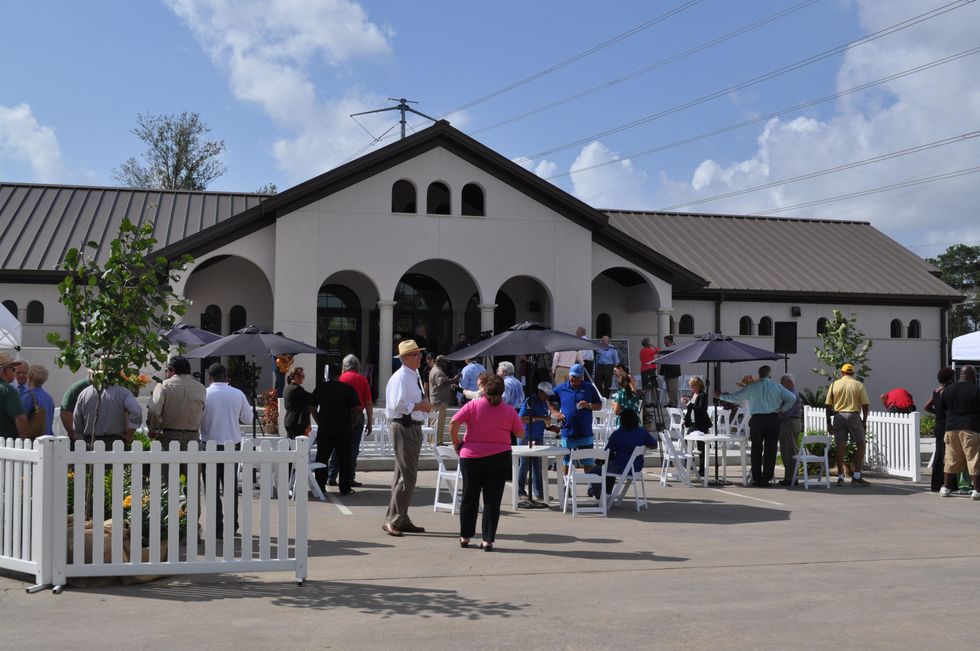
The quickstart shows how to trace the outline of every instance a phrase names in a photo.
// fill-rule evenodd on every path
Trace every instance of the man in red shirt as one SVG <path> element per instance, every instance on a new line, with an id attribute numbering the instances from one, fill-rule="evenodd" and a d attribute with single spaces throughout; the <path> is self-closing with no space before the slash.
<path id="1" fill-rule="evenodd" d="M 639 352 L 641 381 L 642 390 L 645 392 L 654 388 L 656 384 L 655 378 L 657 367 L 655 360 L 659 353 L 659 348 L 654 345 L 648 337 L 641 340 L 641 348 Z"/>
<path id="2" fill-rule="evenodd" d="M 880 396 L 883 405 L 888 412 L 895 413 L 910 413 L 916 410 L 913 397 L 905 388 L 895 388 Z"/>
<path id="3" fill-rule="evenodd" d="M 361 487 L 361 483 L 354 480 L 354 476 L 356 472 L 356 462 L 362 437 L 362 432 L 370 435 L 372 431 L 373 409 L 373 401 L 370 386 L 365 376 L 360 373 L 360 361 L 354 354 L 348 354 L 342 361 L 342 373 L 338 380 L 349 385 L 356 391 L 361 403 L 361 410 L 352 425 L 352 444 L 351 449 L 352 459 L 351 470 L 352 476 L 351 487 Z M 336 485 L 338 468 L 335 453 L 330 460 L 328 468 L 328 485 Z"/>

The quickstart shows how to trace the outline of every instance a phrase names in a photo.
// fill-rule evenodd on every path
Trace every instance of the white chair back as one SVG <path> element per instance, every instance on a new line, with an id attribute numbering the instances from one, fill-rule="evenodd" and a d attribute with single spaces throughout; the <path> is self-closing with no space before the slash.
<path id="1" fill-rule="evenodd" d="M 661 445 L 662 462 L 660 484 L 666 486 L 673 472 L 688 488 L 692 485 L 688 468 L 693 463 L 693 454 L 685 452 L 676 447 L 674 442 L 668 432 L 662 430 L 659 434 Z M 692 468 L 692 473 L 697 471 Z"/>
<path id="2" fill-rule="evenodd" d="M 628 490 L 632 485 L 637 512 L 647 504 L 643 470 L 635 471 L 634 466 L 636 460 L 644 455 L 647 449 L 645 445 L 635 447 L 623 471 L 618 474 L 607 473 L 607 477 L 616 477 L 616 482 L 611 492 L 611 507 L 619 504 L 624 498 Z"/>
<path id="3" fill-rule="evenodd" d="M 832 439 L 827 435 L 803 435 L 799 453 L 795 455 L 796 462 L 793 471 L 792 484 L 796 485 L 801 465 L 803 471 L 804 487 L 806 491 L 812 485 L 825 487 L 830 490 L 831 484 L 829 470 L 829 451 Z M 816 478 L 810 478 L 809 465 L 812 463 L 820 464 L 820 472 Z M 817 454 L 810 452 L 808 445 L 823 445 L 822 454 Z"/>
<path id="4" fill-rule="evenodd" d="M 457 512 L 460 495 L 461 474 L 458 455 L 453 446 L 449 445 L 433 446 L 433 453 L 438 463 L 437 477 L 433 507 L 433 511 L 447 510 L 454 516 Z M 443 489 L 449 490 L 450 501 L 440 501 L 440 494 Z"/>
<path id="5" fill-rule="evenodd" d="M 606 449 L 593 449 L 585 448 L 571 451 L 569 455 L 570 459 L 568 473 L 565 477 L 565 492 L 562 499 L 562 511 L 566 513 L 569 502 L 571 503 L 573 519 L 580 512 L 590 512 L 601 513 L 603 517 L 607 516 L 608 503 L 605 487 L 609 454 Z M 588 486 L 590 484 L 599 484 L 599 496 L 598 506 L 580 506 L 577 494 L 578 485 Z M 605 461 L 601 467 L 601 474 L 588 473 L 576 467 L 575 462 L 584 459 L 592 459 Z"/>

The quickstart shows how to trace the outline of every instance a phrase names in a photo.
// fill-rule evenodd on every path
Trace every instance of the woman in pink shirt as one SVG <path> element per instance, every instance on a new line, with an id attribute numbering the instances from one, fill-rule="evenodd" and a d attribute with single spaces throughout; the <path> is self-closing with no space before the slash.
<path id="1" fill-rule="evenodd" d="M 492 549 L 500 514 L 500 506 L 506 482 L 511 477 L 511 434 L 523 437 L 524 427 L 515 409 L 502 401 L 504 383 L 501 377 L 487 373 L 480 376 L 480 383 L 484 389 L 484 397 L 470 402 L 463 406 L 452 419 L 450 433 L 453 444 L 459 454 L 463 485 L 460 513 L 460 546 L 466 548 L 475 532 L 481 492 L 483 497 L 482 541 L 481 548 L 488 553 Z M 466 424 L 465 438 L 460 438 L 460 426 Z"/>

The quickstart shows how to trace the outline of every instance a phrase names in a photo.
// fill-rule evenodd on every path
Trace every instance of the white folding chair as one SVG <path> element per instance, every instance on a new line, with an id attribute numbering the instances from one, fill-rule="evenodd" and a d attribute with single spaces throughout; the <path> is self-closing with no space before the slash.
<path id="1" fill-rule="evenodd" d="M 324 493 L 315 476 L 315 470 L 326 467 L 323 463 L 316 462 L 316 442 L 318 427 L 313 427 L 309 436 L 309 454 L 308 473 L 307 480 L 309 489 L 318 500 L 323 501 L 328 501 Z M 296 467 L 294 466 L 291 471 L 289 486 L 290 486 L 290 497 L 295 498 L 296 492 L 297 476 Z M 291 442 L 291 446 L 294 447 L 294 442 Z"/>
<path id="2" fill-rule="evenodd" d="M 831 484 L 829 472 L 829 450 L 831 442 L 831 437 L 827 435 L 803 435 L 799 453 L 793 456 L 796 460 L 793 472 L 792 485 L 796 485 L 800 468 L 802 464 L 804 480 L 804 487 L 807 491 L 810 485 L 823 486 L 830 490 Z M 820 475 L 815 479 L 810 479 L 809 468 L 810 463 L 821 463 Z M 806 446 L 814 444 L 823 444 L 823 454 L 812 454 Z"/>
<path id="3" fill-rule="evenodd" d="M 433 446 L 433 452 L 438 464 L 433 511 L 437 511 L 440 509 L 449 510 L 451 514 L 456 515 L 460 496 L 461 473 L 459 465 L 459 458 L 453 446 L 449 445 Z M 440 494 L 444 484 L 451 498 L 449 502 L 440 502 Z"/>
<path id="4" fill-rule="evenodd" d="M 565 490 L 562 500 L 562 513 L 567 512 L 568 503 L 571 502 L 573 519 L 579 512 L 590 512 L 601 513 L 603 517 L 607 517 L 607 498 L 605 488 L 605 481 L 607 476 L 608 450 L 583 448 L 584 449 L 571 450 L 568 473 L 565 477 Z M 598 483 L 600 488 L 598 506 L 579 506 L 576 489 L 580 485 L 588 486 L 594 483 Z M 601 474 L 587 473 L 575 467 L 575 460 L 590 459 L 603 460 Z"/>
<path id="5" fill-rule="evenodd" d="M 637 512 L 643 507 L 647 506 L 646 493 L 642 468 L 638 471 L 634 471 L 634 461 L 645 454 L 646 446 L 642 445 L 635 447 L 623 471 L 619 474 L 607 473 L 607 477 L 616 477 L 616 482 L 611 491 L 611 506 L 615 506 L 622 502 L 631 485 Z"/>
<path id="6" fill-rule="evenodd" d="M 666 486 L 672 474 L 671 468 L 676 474 L 676 478 L 682 481 L 687 486 L 691 488 L 692 484 L 688 467 L 691 467 L 691 472 L 697 476 L 697 471 L 693 464 L 694 458 L 693 453 L 678 448 L 667 431 L 661 430 L 659 434 L 661 446 L 662 463 L 660 481 L 661 485 Z"/>
<path id="7" fill-rule="evenodd" d="M 611 409 L 593 412 L 593 431 L 594 441 L 601 444 L 605 442 L 609 435 L 613 430 L 613 424 L 616 418 Z"/>

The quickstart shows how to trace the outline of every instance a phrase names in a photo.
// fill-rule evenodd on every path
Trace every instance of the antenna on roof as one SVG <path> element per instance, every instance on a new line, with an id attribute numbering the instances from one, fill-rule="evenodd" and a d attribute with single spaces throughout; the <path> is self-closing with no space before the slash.
<path id="1" fill-rule="evenodd" d="M 400 111 L 401 140 L 406 137 L 406 113 L 410 112 L 430 120 L 437 122 L 438 120 L 410 107 L 409 104 L 418 104 L 418 101 L 411 101 L 404 98 L 394 98 L 388 97 L 388 101 L 395 101 L 399 102 L 397 106 L 390 107 L 350 114 L 350 117 L 355 118 L 355 116 L 395 110 Z"/>

